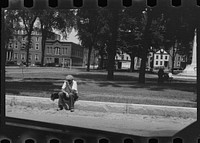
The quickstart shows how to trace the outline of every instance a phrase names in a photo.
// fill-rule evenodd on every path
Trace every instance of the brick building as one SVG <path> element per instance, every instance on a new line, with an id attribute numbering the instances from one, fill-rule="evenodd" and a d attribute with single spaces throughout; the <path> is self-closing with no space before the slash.
<path id="1" fill-rule="evenodd" d="M 44 64 L 47 65 L 56 65 L 60 66 L 64 64 L 67 66 L 71 65 L 76 66 L 82 66 L 83 62 L 83 48 L 79 45 L 75 44 L 71 42 L 60 42 L 60 35 L 55 34 L 51 34 L 52 36 L 47 39 L 45 49 L 44 60 Z M 26 43 L 27 45 L 26 35 L 25 31 L 21 30 L 17 31 L 16 32 L 13 39 L 9 42 L 7 46 L 6 57 L 6 64 L 12 63 L 12 64 L 16 65 L 20 65 L 20 63 L 25 63 L 26 61 Z M 34 31 L 32 32 L 31 43 L 32 41 L 31 47 L 29 51 L 29 65 L 33 66 L 41 63 L 42 49 L 42 45 L 41 43 L 42 37 L 41 33 L 37 32 L 38 31 Z"/>
<path id="2" fill-rule="evenodd" d="M 45 53 L 45 57 L 44 62 L 46 65 L 51 64 L 58 66 L 62 66 L 64 63 L 64 66 L 82 66 L 83 64 L 83 49 L 80 45 L 70 42 L 61 42 L 57 40 L 49 40 L 46 42 Z"/>

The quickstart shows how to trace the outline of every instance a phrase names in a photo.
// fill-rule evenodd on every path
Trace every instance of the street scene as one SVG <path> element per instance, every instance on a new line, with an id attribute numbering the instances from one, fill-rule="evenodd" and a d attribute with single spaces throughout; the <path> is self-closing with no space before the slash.
<path id="1" fill-rule="evenodd" d="M 198 22 L 194 15 L 196 9 L 186 14 L 184 8 L 178 11 L 174 9 L 168 8 L 164 10 L 159 8 L 152 9 L 144 6 L 138 6 L 137 8 L 111 9 L 55 9 L 33 10 L 28 9 L 18 10 L 3 10 L 3 26 L 5 35 L 3 38 L 5 50 L 5 90 L 6 116 L 15 118 L 74 126 L 105 131 L 149 137 L 154 136 L 172 136 L 198 120 L 197 119 L 197 35 L 199 35 Z"/>

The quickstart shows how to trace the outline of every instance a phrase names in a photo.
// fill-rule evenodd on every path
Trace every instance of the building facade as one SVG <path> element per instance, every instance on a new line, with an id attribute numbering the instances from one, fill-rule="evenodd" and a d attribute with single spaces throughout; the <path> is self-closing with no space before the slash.
<path id="1" fill-rule="evenodd" d="M 16 32 L 13 39 L 8 43 L 6 55 L 6 62 L 14 62 L 15 64 L 19 65 L 26 62 L 26 53 L 27 39 L 25 31 L 21 30 L 17 31 Z M 40 62 L 41 58 L 41 41 L 42 37 L 41 34 L 35 31 L 33 33 L 32 31 L 31 43 L 31 47 L 29 50 L 29 61 L 31 65 L 34 64 L 38 62 Z"/>
<path id="2" fill-rule="evenodd" d="M 167 69 L 169 68 L 169 56 L 170 56 L 165 50 L 161 49 L 159 50 L 155 53 L 150 55 L 151 58 L 153 55 L 153 68 L 165 67 L 163 68 Z"/>
<path id="3" fill-rule="evenodd" d="M 71 42 L 61 42 L 57 40 L 49 40 L 46 42 L 45 53 L 45 57 L 44 61 L 45 65 L 66 66 L 64 67 L 75 66 L 82 66 L 83 62 L 83 49 L 81 46 Z"/>
<path id="4" fill-rule="evenodd" d="M 82 66 L 83 64 L 83 49 L 81 46 L 71 42 L 60 42 L 60 35 L 55 34 L 51 34 L 51 37 L 48 38 L 46 42 L 44 57 L 44 65 L 48 66 L 63 66 L 61 65 L 68 66 Z M 6 59 L 6 63 L 14 63 L 15 65 L 19 65 L 26 62 L 26 49 L 27 39 L 25 32 L 20 30 L 15 34 L 13 39 L 9 42 L 7 46 Z M 41 33 L 35 31 L 32 33 L 31 42 L 31 47 L 29 51 L 29 65 L 36 66 L 34 65 L 39 65 L 41 64 L 42 52 L 42 37 Z"/>
<path id="5" fill-rule="evenodd" d="M 116 66 L 115 64 L 116 68 L 117 69 L 129 69 L 131 64 L 131 59 L 129 54 L 122 52 L 120 54 L 116 54 L 115 58 Z"/>

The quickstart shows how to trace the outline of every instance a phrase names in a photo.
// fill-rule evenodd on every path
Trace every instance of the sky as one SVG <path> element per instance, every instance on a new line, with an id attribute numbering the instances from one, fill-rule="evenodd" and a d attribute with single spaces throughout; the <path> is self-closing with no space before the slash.
<path id="1" fill-rule="evenodd" d="M 57 34 L 61 35 L 61 40 L 59 41 L 72 42 L 78 44 L 80 44 L 80 42 L 77 36 L 76 35 L 77 33 L 73 28 L 72 31 L 68 36 L 67 39 L 63 40 L 62 37 L 62 35 L 58 32 L 60 31 L 54 30 L 52 31 L 55 32 Z M 38 19 L 37 19 L 34 25 L 36 27 L 40 27 L 40 23 Z"/>
<path id="2" fill-rule="evenodd" d="M 76 37 L 77 32 L 73 29 L 72 31 L 67 38 L 66 42 L 67 41 L 68 42 L 72 42 L 78 44 L 80 44 L 80 42 L 77 36 Z M 61 39 L 61 41 L 62 41 L 62 40 Z"/>
<path id="3" fill-rule="evenodd" d="M 68 36 L 67 39 L 62 39 L 62 35 L 59 33 L 60 32 L 55 30 L 52 32 L 56 32 L 54 33 L 61 35 L 61 40 L 59 41 L 68 42 L 72 42 L 78 44 L 80 44 L 80 42 L 77 36 L 76 35 L 77 33 L 73 28 L 72 31 Z"/>

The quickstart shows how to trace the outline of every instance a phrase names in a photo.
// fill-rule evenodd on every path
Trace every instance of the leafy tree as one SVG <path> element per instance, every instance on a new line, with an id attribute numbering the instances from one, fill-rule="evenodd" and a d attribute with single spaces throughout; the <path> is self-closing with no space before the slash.
<path id="1" fill-rule="evenodd" d="M 146 22 L 144 28 L 142 39 L 142 47 L 141 51 L 143 51 L 141 55 L 142 61 L 141 59 L 141 64 L 139 74 L 139 83 L 145 83 L 145 78 L 146 64 L 148 51 L 150 47 L 151 43 L 151 37 L 150 30 L 153 18 L 152 9 L 148 8 L 147 7 L 146 11 L 142 12 L 144 13 L 144 21 Z"/>
<path id="2" fill-rule="evenodd" d="M 119 39 L 119 16 L 121 9 L 117 8 L 109 8 L 111 9 L 106 9 L 103 11 L 103 15 L 106 26 L 108 29 L 108 33 L 107 52 L 108 59 L 107 62 L 107 72 L 108 70 L 107 79 L 109 80 L 113 80 L 114 78 L 115 63 L 115 59 L 117 48 L 117 39 Z"/>
<path id="3" fill-rule="evenodd" d="M 194 30 L 196 27 L 196 18 L 194 15 L 196 14 L 195 11 L 194 11 L 190 9 L 192 7 L 183 7 L 179 9 L 172 9 L 167 13 L 165 13 L 167 18 L 166 19 L 166 25 L 165 44 L 166 46 L 169 50 L 172 46 L 172 51 L 173 51 L 171 55 L 172 59 L 172 66 L 171 70 L 173 74 L 175 55 L 178 53 L 182 55 L 186 55 L 189 58 L 190 44 L 194 37 Z"/>
<path id="4" fill-rule="evenodd" d="M 26 9 L 22 9 L 24 10 L 18 10 L 17 14 L 20 18 L 22 21 L 24 26 L 25 32 L 26 30 L 27 39 L 26 54 L 27 52 L 26 57 L 26 65 L 28 68 L 29 62 L 29 50 L 31 47 L 31 41 L 32 33 L 34 29 L 34 24 L 38 15 L 38 12 L 34 10 Z"/>
<path id="5" fill-rule="evenodd" d="M 99 32 L 101 23 L 101 17 L 99 13 L 100 13 L 99 9 L 87 9 L 81 8 L 83 9 L 78 9 L 76 16 L 77 18 L 77 26 L 76 28 L 78 32 L 78 34 L 77 34 L 80 40 L 83 47 L 88 48 L 88 56 L 87 67 L 87 71 L 90 71 L 90 59 L 92 50 L 96 44 L 97 42 L 97 36 Z"/>
<path id="6" fill-rule="evenodd" d="M 7 47 L 6 45 L 8 44 L 10 40 L 13 40 L 15 32 L 20 29 L 21 29 L 19 22 L 20 21 L 18 16 L 17 15 L 17 11 L 15 10 L 4 10 L 2 11 L 3 19 L 2 24 L 4 27 L 4 31 L 6 31 L 2 33 L 4 33 L 3 39 L 4 37 L 5 46 Z"/>
<path id="7" fill-rule="evenodd" d="M 140 57 L 139 52 L 140 54 L 139 50 L 141 46 L 141 42 L 142 30 L 143 27 L 141 22 L 141 14 L 137 15 L 137 16 L 133 14 L 135 9 L 124 9 L 123 11 L 122 9 L 121 19 L 119 27 L 120 31 L 119 29 L 120 40 L 118 40 L 118 46 L 120 50 L 130 55 L 131 59 L 131 64 L 130 71 L 134 71 L 134 58 L 137 57 L 135 56 Z"/>
<path id="8" fill-rule="evenodd" d="M 45 46 L 47 38 L 51 37 L 52 35 L 53 30 L 57 30 L 61 32 L 64 36 L 63 37 L 67 38 L 67 33 L 71 32 L 72 29 L 75 24 L 74 13 L 74 11 L 72 10 L 62 10 L 48 9 L 44 9 L 46 10 L 41 10 L 38 16 L 40 23 L 40 28 L 42 35 L 42 51 L 41 66 L 45 65 L 44 64 L 44 60 Z"/>

